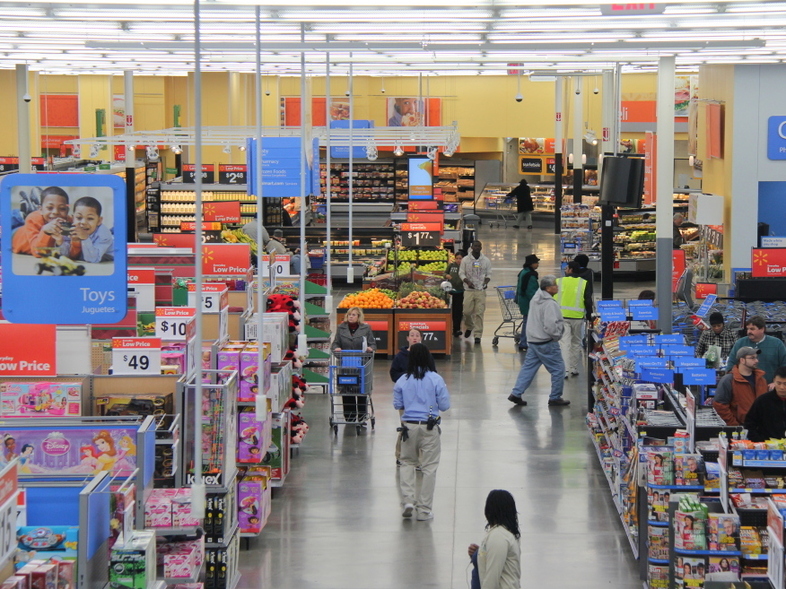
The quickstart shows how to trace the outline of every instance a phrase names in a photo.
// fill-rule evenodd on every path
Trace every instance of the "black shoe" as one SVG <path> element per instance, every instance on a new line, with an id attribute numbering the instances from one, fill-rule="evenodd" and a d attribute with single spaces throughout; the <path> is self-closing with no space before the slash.
<path id="1" fill-rule="evenodd" d="M 571 371 L 570 374 L 571 376 L 575 376 L 574 377 L 579 375 L 579 372 L 575 371 Z"/>
<path id="2" fill-rule="evenodd" d="M 531 225 L 527 226 L 528 231 L 529 230 L 531 230 L 534 228 L 532 227 L 534 226 Z"/>
<path id="3" fill-rule="evenodd" d="M 570 401 L 565 399 L 560 398 L 560 399 L 549 400 L 548 403 L 549 406 L 566 406 L 570 404 Z"/>
<path id="4" fill-rule="evenodd" d="M 462 335 L 462 332 L 459 330 L 453 332 L 454 337 L 458 337 Z"/>
<path id="5" fill-rule="evenodd" d="M 471 330 L 466 330 L 464 333 L 464 337 L 468 339 L 471 335 Z"/>
<path id="6" fill-rule="evenodd" d="M 475 345 L 476 344 L 480 344 L 481 343 L 481 339 L 480 337 L 476 337 L 474 340 Z"/>
<path id="7" fill-rule="evenodd" d="M 516 225 L 511 227 L 513 227 L 513 228 L 517 229 L 520 227 Z"/>
<path id="8" fill-rule="evenodd" d="M 509 401 L 517 405 L 522 406 L 526 406 L 527 402 L 522 399 L 521 397 L 510 394 L 508 398 Z"/>

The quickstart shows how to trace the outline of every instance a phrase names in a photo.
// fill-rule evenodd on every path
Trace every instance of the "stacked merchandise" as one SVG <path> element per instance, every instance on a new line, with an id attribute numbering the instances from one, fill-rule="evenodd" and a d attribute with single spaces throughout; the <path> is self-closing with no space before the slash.
<path id="1" fill-rule="evenodd" d="M 561 208 L 561 229 L 560 234 L 562 267 L 568 262 L 572 261 L 576 254 L 580 252 L 588 252 L 592 250 L 594 245 L 594 229 L 600 222 L 600 209 L 582 204 L 564 204 Z"/>
<path id="2" fill-rule="evenodd" d="M 24 589 L 38 587 L 60 587 L 72 589 L 76 587 L 76 570 L 78 535 L 78 528 L 73 526 L 22 526 L 17 529 L 17 551 L 15 557 L 15 573 L 1 585 L 1 589 Z"/>

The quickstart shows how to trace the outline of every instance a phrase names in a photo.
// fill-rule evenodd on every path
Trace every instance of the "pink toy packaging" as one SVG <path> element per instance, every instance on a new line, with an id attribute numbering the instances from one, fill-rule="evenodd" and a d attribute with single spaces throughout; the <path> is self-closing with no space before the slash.
<path id="1" fill-rule="evenodd" d="M 240 355 L 240 368 L 238 400 L 246 402 L 254 401 L 259 391 L 258 380 L 258 348 L 249 346 L 244 349 Z"/>
<path id="2" fill-rule="evenodd" d="M 221 371 L 227 371 L 219 376 L 224 382 L 228 377 L 228 373 L 232 371 L 240 371 L 240 355 L 244 346 L 226 346 L 218 352 L 217 359 L 217 369 Z"/>
<path id="3" fill-rule="evenodd" d="M 241 532 L 246 533 L 257 533 L 261 530 L 264 523 L 262 510 L 260 506 L 263 492 L 264 482 L 260 480 L 244 480 L 238 484 L 238 521 Z"/>
<path id="4" fill-rule="evenodd" d="M 161 353 L 161 360 L 162 370 L 168 370 L 164 367 L 169 367 L 170 370 L 174 370 L 176 374 L 185 374 L 185 353 L 181 351 L 169 351 Z"/>
<path id="5" fill-rule="evenodd" d="M 265 438 L 264 431 L 264 423 L 258 421 L 255 412 L 252 411 L 248 412 L 242 412 L 238 414 L 238 446 L 237 461 L 241 463 L 261 463 L 264 455 L 262 444 Z"/>
<path id="6" fill-rule="evenodd" d="M 29 416 L 42 417 L 81 416 L 81 383 L 37 382 L 39 383 L 7 382 L 2 385 L 1 401 L 2 415 L 6 417 L 25 417 Z"/>

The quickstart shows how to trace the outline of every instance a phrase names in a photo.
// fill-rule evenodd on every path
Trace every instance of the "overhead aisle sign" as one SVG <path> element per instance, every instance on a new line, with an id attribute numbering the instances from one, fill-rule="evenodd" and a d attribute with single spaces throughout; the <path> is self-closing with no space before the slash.
<path id="1" fill-rule="evenodd" d="M 0 179 L 0 211 L 2 234 L 8 238 L 2 240 L 3 280 L 3 314 L 6 319 L 15 323 L 57 324 L 112 324 L 120 322 L 127 313 L 126 185 L 122 179 L 114 175 L 72 174 L 13 174 Z"/>

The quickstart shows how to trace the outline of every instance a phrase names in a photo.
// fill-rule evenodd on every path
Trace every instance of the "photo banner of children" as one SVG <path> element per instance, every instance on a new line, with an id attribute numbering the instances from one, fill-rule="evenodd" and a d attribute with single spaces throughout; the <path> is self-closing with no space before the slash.
<path id="1" fill-rule="evenodd" d="M 2 256 L 4 263 L 4 315 L 9 321 L 18 323 L 89 324 L 116 323 L 124 318 L 127 308 L 126 189 L 124 181 L 115 175 L 81 174 L 13 174 L 0 179 L 0 198 L 2 221 Z"/>
<path id="2" fill-rule="evenodd" d="M 96 474 L 106 470 L 116 475 L 130 475 L 136 467 L 136 430 L 129 428 L 81 428 L 59 427 L 55 429 L 32 428 L 4 429 L 0 431 L 2 443 L 0 463 L 6 464 L 17 457 L 19 461 L 19 473 L 38 475 L 82 474 Z"/>

